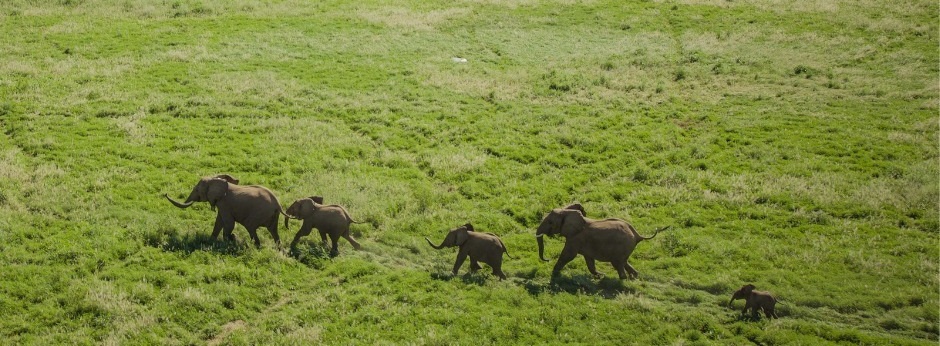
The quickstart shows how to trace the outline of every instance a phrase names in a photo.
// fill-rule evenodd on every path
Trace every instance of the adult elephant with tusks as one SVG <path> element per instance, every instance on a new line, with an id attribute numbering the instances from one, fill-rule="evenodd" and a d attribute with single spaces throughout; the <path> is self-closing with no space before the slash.
<path id="1" fill-rule="evenodd" d="M 617 271 L 620 279 L 636 278 L 638 273 L 627 261 L 639 242 L 654 238 L 660 231 L 667 230 L 669 226 L 657 229 L 653 236 L 647 237 L 642 236 L 628 223 L 619 219 L 613 219 L 595 220 L 586 218 L 580 210 L 561 208 L 557 208 L 546 215 L 537 229 L 536 234 L 540 259 L 544 261 L 550 261 L 544 257 L 544 236 L 562 235 L 566 240 L 564 247 L 552 272 L 553 277 L 559 275 L 561 269 L 579 254 L 584 256 L 588 269 L 594 276 L 599 276 L 595 267 L 595 261 L 610 262 Z"/>
<path id="2" fill-rule="evenodd" d="M 216 240 L 220 232 L 224 230 L 224 239 L 234 241 L 235 237 L 232 233 L 236 223 L 243 225 L 246 229 L 254 242 L 256 247 L 260 247 L 260 241 L 255 230 L 260 227 L 266 227 L 270 233 L 278 248 L 280 248 L 280 241 L 277 228 L 279 215 L 284 213 L 275 195 L 267 188 L 255 185 L 244 186 L 238 185 L 238 180 L 229 175 L 222 174 L 202 178 L 195 186 L 186 200 L 182 203 L 175 201 L 164 193 L 164 197 L 177 207 L 184 209 L 196 202 L 208 202 L 213 210 L 218 210 L 211 238 Z M 285 229 L 288 221 L 285 217 Z"/>

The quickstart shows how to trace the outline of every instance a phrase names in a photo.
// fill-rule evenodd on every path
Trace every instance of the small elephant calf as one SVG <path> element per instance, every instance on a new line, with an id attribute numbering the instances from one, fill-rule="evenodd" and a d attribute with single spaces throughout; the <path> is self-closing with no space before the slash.
<path id="1" fill-rule="evenodd" d="M 505 252 L 511 259 L 505 246 L 497 236 L 491 233 L 483 233 L 475 232 L 473 226 L 469 223 L 451 230 L 440 245 L 435 245 L 427 238 L 425 238 L 430 245 L 436 249 L 458 246 L 459 250 L 456 261 L 453 268 L 452 272 L 455 276 L 468 255 L 471 262 L 471 271 L 475 271 L 481 269 L 479 262 L 487 263 L 492 269 L 492 273 L 502 279 L 506 279 L 506 275 L 501 271 L 502 255 Z"/>
<path id="2" fill-rule="evenodd" d="M 295 248 L 301 237 L 309 235 L 314 227 L 318 230 L 322 241 L 325 244 L 329 235 L 331 243 L 331 249 L 330 256 L 338 256 L 338 239 L 341 237 L 347 240 L 358 251 L 361 246 L 350 233 L 350 223 L 360 223 L 351 218 L 346 209 L 338 205 L 322 205 L 323 198 L 319 196 L 310 197 L 296 200 L 286 211 L 285 215 L 298 219 L 302 219 L 303 223 L 290 245 L 291 250 Z"/>
<path id="3" fill-rule="evenodd" d="M 780 318 L 775 312 L 775 305 L 778 301 L 769 292 L 763 291 L 757 291 L 753 289 L 757 288 L 753 284 L 748 284 L 743 286 L 734 293 L 729 303 L 729 307 L 735 299 L 744 299 L 746 303 L 742 312 L 744 315 L 749 308 L 751 311 L 751 315 L 756 318 L 759 314 L 759 310 L 764 312 L 767 318 Z"/>

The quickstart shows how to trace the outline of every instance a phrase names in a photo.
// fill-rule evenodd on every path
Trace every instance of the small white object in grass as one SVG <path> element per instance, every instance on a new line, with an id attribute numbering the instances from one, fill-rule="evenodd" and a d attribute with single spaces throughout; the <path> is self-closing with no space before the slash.
<path id="1" fill-rule="evenodd" d="M 458 57 L 453 57 L 452 60 L 453 62 L 460 63 L 466 63 L 467 61 L 467 59 Z"/>

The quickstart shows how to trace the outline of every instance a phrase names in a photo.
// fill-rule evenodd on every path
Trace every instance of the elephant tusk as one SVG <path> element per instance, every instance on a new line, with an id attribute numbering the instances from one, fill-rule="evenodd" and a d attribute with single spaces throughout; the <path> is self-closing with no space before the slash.
<path id="1" fill-rule="evenodd" d="M 539 234 L 534 236 L 537 238 L 541 238 L 546 234 Z"/>

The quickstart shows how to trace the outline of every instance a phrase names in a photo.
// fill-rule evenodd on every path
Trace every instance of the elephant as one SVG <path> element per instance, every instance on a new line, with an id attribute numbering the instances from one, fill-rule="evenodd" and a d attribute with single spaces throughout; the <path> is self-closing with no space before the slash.
<path id="1" fill-rule="evenodd" d="M 209 202 L 211 209 L 218 210 L 211 238 L 216 241 L 220 231 L 224 231 L 224 239 L 235 241 L 232 233 L 236 223 L 243 225 L 253 240 L 256 247 L 260 247 L 260 241 L 255 230 L 262 226 L 267 228 L 278 247 L 280 247 L 280 241 L 277 229 L 279 215 L 284 213 L 275 195 L 267 188 L 255 185 L 244 186 L 238 185 L 238 180 L 229 175 L 221 174 L 220 175 L 204 177 L 196 184 L 186 201 L 182 203 L 175 201 L 164 193 L 164 197 L 177 207 L 184 209 L 189 207 L 195 202 Z M 284 225 L 287 227 L 287 218 Z"/>
<path id="2" fill-rule="evenodd" d="M 455 276 L 466 258 L 470 256 L 471 270 L 473 273 L 481 268 L 478 262 L 484 262 L 492 268 L 492 274 L 498 276 L 501 280 L 506 279 L 506 275 L 501 271 L 502 256 L 504 252 L 511 259 L 503 242 L 495 234 L 475 232 L 472 224 L 468 223 L 459 227 L 450 230 L 444 240 L 440 245 L 435 245 L 427 238 L 425 238 L 429 245 L 436 249 L 441 249 L 445 247 L 450 247 L 459 246 L 459 250 L 456 261 L 453 268 L 452 272 Z"/>
<path id="3" fill-rule="evenodd" d="M 349 241 L 356 250 L 361 249 L 361 245 L 349 233 L 350 224 L 360 222 L 353 220 L 345 208 L 338 205 L 322 205 L 323 197 L 313 196 L 312 197 L 299 199 L 293 202 L 291 206 L 287 208 L 286 213 L 290 217 L 303 220 L 303 224 L 290 245 L 291 250 L 295 248 L 300 238 L 309 235 L 314 227 L 318 230 L 323 243 L 326 244 L 327 235 L 329 235 L 332 245 L 330 255 L 334 257 L 338 255 L 338 238 L 342 237 Z"/>
<path id="4" fill-rule="evenodd" d="M 537 229 L 536 234 L 540 259 L 544 261 L 550 261 L 544 258 L 544 247 L 543 236 L 547 235 L 552 236 L 559 234 L 566 238 L 565 245 L 553 270 L 552 277 L 558 276 L 562 268 L 579 254 L 584 256 L 588 269 L 592 275 L 599 276 L 595 267 L 595 261 L 610 262 L 617 271 L 620 279 L 633 278 L 637 277 L 638 273 L 628 262 L 628 258 L 640 241 L 652 239 L 660 232 L 668 229 L 672 226 L 664 227 L 656 230 L 653 236 L 647 237 L 642 236 L 628 223 L 622 220 L 612 218 L 601 220 L 588 219 L 578 210 L 558 208 L 553 210 L 545 216 Z"/>
<path id="5" fill-rule="evenodd" d="M 767 318 L 779 318 L 775 311 L 775 307 L 777 300 L 769 292 L 763 291 L 757 291 L 753 289 L 757 288 L 752 284 L 746 284 L 738 290 L 734 292 L 728 305 L 731 306 L 734 300 L 741 299 L 745 299 L 745 305 L 742 314 L 746 314 L 749 308 L 751 311 L 751 315 L 755 318 L 759 316 L 759 311 L 763 311 Z"/>

